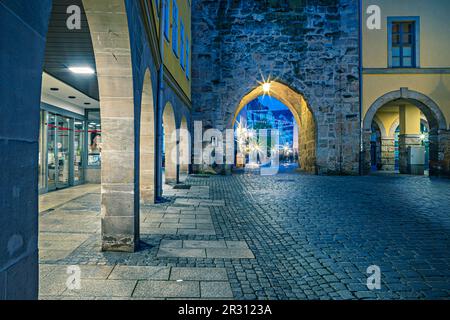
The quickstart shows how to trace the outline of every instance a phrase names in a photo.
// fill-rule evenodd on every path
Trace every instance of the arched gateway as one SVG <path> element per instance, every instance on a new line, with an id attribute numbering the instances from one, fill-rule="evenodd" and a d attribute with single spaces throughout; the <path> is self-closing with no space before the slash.
<path id="1" fill-rule="evenodd" d="M 317 173 L 316 156 L 316 137 L 317 137 L 316 122 L 314 116 L 307 103 L 304 97 L 293 89 L 281 82 L 273 81 L 270 84 L 270 90 L 265 91 L 263 85 L 256 87 L 243 98 L 237 107 L 232 119 L 231 118 L 227 126 L 229 128 L 233 128 L 237 118 L 242 109 L 250 102 L 259 97 L 265 95 L 269 95 L 277 99 L 285 105 L 291 111 L 298 126 L 299 156 L 299 165 L 302 170 L 309 173 Z"/>
<path id="2" fill-rule="evenodd" d="M 411 105 L 419 109 L 426 119 L 429 130 L 429 151 L 430 175 L 440 175 L 443 170 L 445 171 L 444 155 L 443 148 L 445 148 L 445 144 L 441 143 L 447 131 L 447 122 L 439 106 L 429 97 L 419 92 L 414 91 L 407 88 L 402 88 L 399 90 L 390 92 L 377 99 L 370 107 L 365 116 L 363 124 L 363 147 L 365 152 L 364 167 L 364 173 L 369 174 L 371 166 L 371 156 L 370 149 L 372 130 L 372 124 L 377 118 L 376 116 L 380 109 L 391 104 L 404 105 Z M 409 137 L 405 134 L 400 145 L 400 153 L 406 153 L 408 145 L 416 145 L 415 141 L 421 137 Z M 392 135 L 399 125 L 399 120 L 395 120 L 391 127 L 384 133 Z M 418 117 L 419 122 L 416 126 L 420 126 L 420 117 Z M 406 163 L 406 158 L 400 161 Z M 403 171 L 401 167 L 400 171 Z"/>

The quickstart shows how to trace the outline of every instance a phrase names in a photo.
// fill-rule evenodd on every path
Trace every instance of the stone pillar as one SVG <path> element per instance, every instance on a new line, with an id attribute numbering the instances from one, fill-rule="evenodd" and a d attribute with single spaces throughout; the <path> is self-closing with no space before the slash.
<path id="1" fill-rule="evenodd" d="M 384 171 L 394 171 L 395 169 L 395 138 L 382 138 L 381 141 L 381 162 L 382 166 L 381 170 Z"/>
<path id="2" fill-rule="evenodd" d="M 33 300 L 38 298 L 38 186 L 39 114 L 42 74 L 48 23 L 52 5 L 51 0 L 43 0 L 31 4 L 24 1 L 0 1 L 0 70 L 0 95 L 1 99 L 0 114 L 0 166 L 2 170 L 0 181 L 0 300 Z"/>
<path id="3" fill-rule="evenodd" d="M 102 127 L 102 198 L 101 202 L 102 222 L 102 250 L 107 251 L 132 252 L 138 249 L 139 241 L 139 187 L 136 181 L 136 141 L 132 61 L 126 8 L 123 0 L 100 1 L 96 0 L 83 0 L 87 18 L 89 23 L 96 62 L 98 82 L 99 86 Z"/>
<path id="4" fill-rule="evenodd" d="M 188 175 L 189 173 L 190 157 L 191 159 L 190 150 L 190 135 L 186 124 L 182 122 L 182 126 L 180 132 L 180 136 L 179 157 L 179 167 L 180 175 Z"/>
<path id="5" fill-rule="evenodd" d="M 179 155 L 178 157 L 179 151 L 179 144 L 175 141 L 171 140 L 172 132 L 169 135 L 165 134 L 165 184 L 174 184 L 178 183 L 178 174 L 179 168 L 178 163 Z"/>
<path id="6" fill-rule="evenodd" d="M 400 125 L 399 146 L 399 157 L 400 173 L 405 174 L 409 174 L 408 161 L 408 147 L 418 147 L 422 146 L 420 127 L 421 115 L 420 111 L 417 107 L 410 105 L 400 105 Z"/>
<path id="7" fill-rule="evenodd" d="M 431 131 L 429 136 L 430 146 L 430 175 L 437 176 L 450 177 L 450 130 Z"/>
<path id="8" fill-rule="evenodd" d="M 154 204 L 155 200 L 155 193 L 154 186 L 155 182 L 154 175 L 154 165 L 155 157 L 154 144 L 155 138 L 154 133 L 153 104 L 145 105 L 143 102 L 141 113 L 141 125 L 140 148 L 140 185 L 141 201 L 146 204 Z"/>
<path id="9" fill-rule="evenodd" d="M 441 162 L 442 164 L 441 175 L 450 178 L 450 130 L 441 130 L 439 134 L 440 140 L 440 152 L 438 156 L 442 159 Z"/>
<path id="10" fill-rule="evenodd" d="M 366 175 L 370 174 L 371 170 L 371 137 L 372 133 L 371 130 L 365 130 L 363 133 L 363 154 L 360 156 L 364 159 L 362 159 L 362 167 L 363 165 L 362 171 L 362 175 Z"/>

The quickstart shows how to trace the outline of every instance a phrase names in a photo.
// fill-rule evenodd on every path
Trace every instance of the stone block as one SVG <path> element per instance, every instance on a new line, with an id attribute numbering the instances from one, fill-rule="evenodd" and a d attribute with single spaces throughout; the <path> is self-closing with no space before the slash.
<path id="1" fill-rule="evenodd" d="M 160 248 L 182 248 L 183 246 L 183 241 L 181 240 L 162 240 L 160 244 Z"/>
<path id="2" fill-rule="evenodd" d="M 227 245 L 224 240 L 220 241 L 198 241 L 188 240 L 184 240 L 183 243 L 183 247 L 186 248 L 192 249 L 199 248 L 205 249 L 206 248 L 227 248 Z"/>
<path id="3" fill-rule="evenodd" d="M 131 297 L 137 282 L 133 280 L 81 280 L 81 290 L 66 290 L 63 294 L 64 296 L 75 297 L 104 297 L 102 298 L 111 297 Z"/>
<path id="4" fill-rule="evenodd" d="M 176 257 L 185 258 L 206 258 L 206 254 L 205 249 L 189 249 L 181 248 L 183 249 L 173 248 L 160 248 L 157 255 L 158 258 Z"/>
<path id="5" fill-rule="evenodd" d="M 171 281 L 139 281 L 132 297 L 141 298 L 177 298 L 181 299 L 188 298 L 200 298 L 200 286 L 199 282 L 195 281 L 185 281 L 181 282 Z"/>
<path id="6" fill-rule="evenodd" d="M 107 279 L 120 280 L 169 280 L 170 267 L 163 267 L 141 266 L 121 266 L 117 265 Z"/>

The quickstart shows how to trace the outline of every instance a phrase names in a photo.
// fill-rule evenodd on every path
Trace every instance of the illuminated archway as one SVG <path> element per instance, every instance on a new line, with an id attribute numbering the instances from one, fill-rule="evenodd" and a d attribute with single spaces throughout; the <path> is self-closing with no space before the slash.
<path id="1" fill-rule="evenodd" d="M 233 128 L 239 114 L 246 105 L 257 98 L 264 95 L 269 95 L 275 98 L 281 102 L 291 111 L 298 126 L 299 135 L 298 139 L 299 143 L 299 166 L 303 171 L 311 173 L 317 173 L 316 156 L 317 137 L 316 122 L 313 114 L 303 96 L 288 86 L 276 81 L 272 81 L 266 88 L 262 85 L 255 88 L 242 99 L 237 107 L 232 119 L 228 124 L 228 128 Z"/>

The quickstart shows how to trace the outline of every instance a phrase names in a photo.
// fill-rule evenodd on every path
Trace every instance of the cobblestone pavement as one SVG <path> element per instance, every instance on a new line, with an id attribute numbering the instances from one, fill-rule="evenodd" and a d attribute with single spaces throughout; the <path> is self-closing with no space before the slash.
<path id="1" fill-rule="evenodd" d="M 225 177 L 189 177 L 187 183 L 193 187 L 189 190 L 166 190 L 167 203 L 143 207 L 141 217 L 143 229 L 141 250 L 134 254 L 100 253 L 98 228 L 83 224 L 80 212 L 84 212 L 87 219 L 98 220 L 99 195 L 90 193 L 41 216 L 41 225 L 46 226 L 40 240 L 47 246 L 41 252 L 41 299 L 76 298 L 105 298 L 144 299 L 151 298 L 262 299 L 449 299 L 450 292 L 450 181 L 408 176 L 323 177 L 284 173 L 276 176 L 267 177 L 243 174 Z M 73 293 L 65 288 L 65 268 L 69 265 L 79 265 L 86 269 L 86 290 Z M 63 243 L 64 251 L 52 246 L 52 240 L 64 233 L 65 217 L 75 212 L 85 232 L 73 230 L 73 224 L 68 224 L 68 233 L 78 245 L 74 249 L 69 240 Z M 367 267 L 378 265 L 382 273 L 381 290 L 371 291 L 367 288 Z M 50 232 L 54 223 L 60 228 Z"/>

